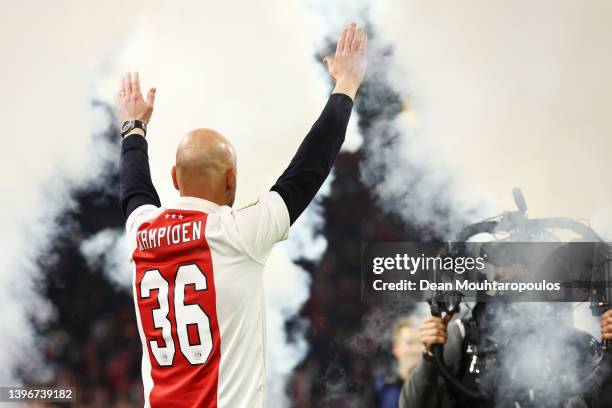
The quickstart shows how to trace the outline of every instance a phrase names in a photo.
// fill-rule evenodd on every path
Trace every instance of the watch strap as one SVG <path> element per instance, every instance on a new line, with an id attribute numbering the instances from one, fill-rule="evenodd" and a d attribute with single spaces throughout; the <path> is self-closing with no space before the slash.
<path id="1" fill-rule="evenodd" d="M 138 120 L 129 120 L 124 122 L 121 128 L 121 136 L 124 137 L 130 132 L 134 129 L 138 128 L 144 131 L 144 132 L 146 136 L 147 128 L 146 123 L 142 121 Z"/>

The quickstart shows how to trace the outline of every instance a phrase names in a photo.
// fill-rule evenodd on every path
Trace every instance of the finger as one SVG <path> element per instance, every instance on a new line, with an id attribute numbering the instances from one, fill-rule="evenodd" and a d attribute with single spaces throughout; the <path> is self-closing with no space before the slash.
<path id="1" fill-rule="evenodd" d="M 432 336 L 429 336 L 422 338 L 422 343 L 426 345 L 426 346 L 430 346 L 431 344 L 435 343 L 438 337 L 439 336 L 434 335 L 430 335 Z"/>
<path id="2" fill-rule="evenodd" d="M 357 51 L 361 37 L 362 32 L 361 28 L 356 28 L 353 38 L 353 40 L 351 43 L 351 52 L 353 52 Z"/>
<path id="3" fill-rule="evenodd" d="M 120 95 L 125 94 L 125 86 L 124 79 L 123 77 L 120 81 L 119 94 Z"/>
<path id="4" fill-rule="evenodd" d="M 365 51 L 367 47 L 367 36 L 364 31 L 363 35 L 362 33 L 362 38 L 360 42 L 359 49 L 359 50 L 361 53 L 365 52 Z"/>
<path id="5" fill-rule="evenodd" d="M 132 92 L 131 73 L 129 72 L 128 71 L 125 75 L 124 80 L 124 84 L 126 96 L 131 96 Z"/>
<path id="6" fill-rule="evenodd" d="M 422 324 L 423 326 L 426 325 L 435 325 L 437 324 L 444 325 L 444 323 L 442 319 L 437 317 L 433 317 L 431 318 L 425 319 Z"/>
<path id="7" fill-rule="evenodd" d="M 612 340 L 612 332 L 610 333 L 604 333 L 602 334 L 602 338 L 606 340 Z"/>
<path id="8" fill-rule="evenodd" d="M 612 309 L 608 310 L 602 315 L 602 318 L 611 317 L 612 317 Z"/>
<path id="9" fill-rule="evenodd" d="M 435 328 L 430 328 L 432 329 L 425 330 L 420 333 L 421 338 L 422 337 L 426 337 L 434 335 L 439 335 L 437 334 L 441 331 L 439 329 Z"/>
<path id="10" fill-rule="evenodd" d="M 447 339 L 446 336 L 436 335 L 431 335 L 426 338 L 422 339 L 422 343 L 428 346 L 435 343 L 445 343 Z"/>
<path id="11" fill-rule="evenodd" d="M 138 71 L 134 71 L 136 72 L 132 73 L 132 92 L 135 94 L 140 95 L 141 93 L 139 77 L 139 75 Z"/>
<path id="12" fill-rule="evenodd" d="M 424 336 L 425 336 L 430 333 L 446 333 L 446 327 L 434 326 L 432 327 L 427 327 L 423 329 L 423 330 L 419 332 L 419 335 Z"/>
<path id="13" fill-rule="evenodd" d="M 344 49 L 344 44 L 348 28 L 345 28 L 340 35 L 337 45 L 336 52 L 336 58 Z"/>
<path id="14" fill-rule="evenodd" d="M 328 69 L 329 74 L 331 78 L 335 81 L 336 79 L 333 73 L 334 69 L 335 58 L 327 57 L 324 60 L 324 61 Z"/>
<path id="15" fill-rule="evenodd" d="M 422 326 L 420 330 L 418 331 L 421 333 L 426 333 L 432 330 L 438 330 L 442 328 L 436 324 L 430 324 L 428 325 Z"/>
<path id="16" fill-rule="evenodd" d="M 345 38 L 343 47 L 343 51 L 346 52 L 350 51 L 350 47 L 352 42 L 355 28 L 355 23 L 353 23 L 348 27 L 347 32 Z"/>
<path id="17" fill-rule="evenodd" d="M 430 330 L 441 330 L 446 331 L 446 326 L 440 322 L 433 322 L 423 326 L 422 327 L 421 331 L 424 332 Z"/>
<path id="18" fill-rule="evenodd" d="M 601 319 L 601 325 L 602 327 L 606 325 L 612 325 L 612 317 L 606 317 Z"/>
<path id="19" fill-rule="evenodd" d="M 424 344 L 429 347 L 430 346 L 433 344 L 443 344 L 446 342 L 446 338 L 445 338 L 441 336 L 431 336 L 426 339 L 424 339 L 423 344 Z"/>
<path id="20" fill-rule="evenodd" d="M 156 88 L 152 87 L 148 92 L 147 97 L 147 105 L 152 108 L 154 107 L 155 98 L 156 92 Z"/>
<path id="21" fill-rule="evenodd" d="M 421 336 L 422 337 L 446 337 L 446 332 L 443 330 L 436 329 L 432 329 L 422 333 Z"/>
<path id="22" fill-rule="evenodd" d="M 435 325 L 437 323 L 434 321 L 425 321 L 418 327 L 422 330 Z"/>
<path id="23" fill-rule="evenodd" d="M 358 46 L 356 51 L 359 52 L 362 50 L 363 44 L 365 40 L 365 34 L 362 30 L 360 37 Z"/>
<path id="24" fill-rule="evenodd" d="M 122 76 L 121 84 L 120 97 L 125 97 L 127 93 L 127 84 L 125 76 L 123 78 Z"/>

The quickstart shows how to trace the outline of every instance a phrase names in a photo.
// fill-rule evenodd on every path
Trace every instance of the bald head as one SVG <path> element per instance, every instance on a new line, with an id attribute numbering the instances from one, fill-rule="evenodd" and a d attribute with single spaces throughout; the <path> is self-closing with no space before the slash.
<path id="1" fill-rule="evenodd" d="M 180 192 L 182 196 L 191 196 L 206 199 L 221 205 L 232 205 L 235 197 L 236 180 L 236 155 L 233 146 L 222 134 L 210 129 L 195 129 L 185 135 L 178 146 L 176 154 L 176 162 L 172 172 L 173 179 L 175 186 Z"/>

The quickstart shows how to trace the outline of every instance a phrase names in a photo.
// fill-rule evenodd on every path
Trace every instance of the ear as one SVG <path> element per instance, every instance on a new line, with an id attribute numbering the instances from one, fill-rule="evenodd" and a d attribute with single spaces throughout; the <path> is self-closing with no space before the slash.
<path id="1" fill-rule="evenodd" d="M 178 182 L 176 171 L 176 166 L 173 166 L 171 170 L 171 174 L 173 182 L 173 184 L 176 190 L 180 191 L 179 187 Z"/>
<path id="2" fill-rule="evenodd" d="M 235 167 L 226 171 L 226 190 L 232 191 L 235 190 L 236 186 L 236 169 Z"/>

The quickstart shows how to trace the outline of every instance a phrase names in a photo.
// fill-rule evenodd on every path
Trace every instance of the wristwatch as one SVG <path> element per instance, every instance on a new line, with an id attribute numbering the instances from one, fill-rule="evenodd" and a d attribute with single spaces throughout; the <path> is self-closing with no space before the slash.
<path id="1" fill-rule="evenodd" d="M 136 128 L 142 129 L 146 136 L 147 128 L 146 123 L 142 121 L 138 120 L 128 120 L 123 123 L 123 124 L 121 128 L 121 136 L 124 137 L 131 131 Z"/>

